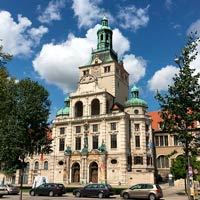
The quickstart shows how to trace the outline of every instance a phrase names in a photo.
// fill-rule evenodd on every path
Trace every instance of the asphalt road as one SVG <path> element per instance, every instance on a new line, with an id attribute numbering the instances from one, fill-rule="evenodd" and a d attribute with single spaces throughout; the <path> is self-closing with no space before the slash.
<path id="1" fill-rule="evenodd" d="M 61 197 L 57 197 L 39 196 L 31 196 L 27 193 L 26 193 L 22 195 L 22 200 L 78 200 L 76 199 L 85 200 L 93 200 L 98 198 L 87 198 L 83 197 L 79 198 L 75 197 L 71 194 L 66 194 Z M 183 195 L 181 195 L 174 193 L 174 191 L 166 190 L 165 192 L 164 190 L 164 197 L 161 199 L 159 200 L 186 200 L 188 199 L 187 196 Z M 20 195 L 6 195 L 1 198 L 3 200 L 20 200 Z M 117 200 L 122 199 L 119 195 L 115 195 L 115 196 L 108 198 L 102 198 L 105 200 Z"/>

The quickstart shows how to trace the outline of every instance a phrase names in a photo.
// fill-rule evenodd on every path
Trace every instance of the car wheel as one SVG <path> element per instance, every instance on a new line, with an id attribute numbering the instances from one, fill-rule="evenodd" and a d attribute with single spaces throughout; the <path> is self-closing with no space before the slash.
<path id="1" fill-rule="evenodd" d="M 156 200 L 156 198 L 155 194 L 150 194 L 149 196 L 149 200 Z"/>
<path id="2" fill-rule="evenodd" d="M 80 192 L 76 192 L 75 196 L 77 197 L 81 197 L 81 193 Z"/>
<path id="3" fill-rule="evenodd" d="M 52 191 L 50 191 L 49 194 L 50 197 L 53 197 L 54 196 L 54 192 Z"/>
<path id="4" fill-rule="evenodd" d="M 129 194 L 128 193 L 124 193 L 123 196 L 124 199 L 129 199 Z"/>
<path id="5" fill-rule="evenodd" d="M 31 196 L 35 196 L 35 192 L 32 190 L 30 193 Z"/>
<path id="6" fill-rule="evenodd" d="M 98 198 L 103 198 L 103 193 L 100 192 L 98 195 Z"/>

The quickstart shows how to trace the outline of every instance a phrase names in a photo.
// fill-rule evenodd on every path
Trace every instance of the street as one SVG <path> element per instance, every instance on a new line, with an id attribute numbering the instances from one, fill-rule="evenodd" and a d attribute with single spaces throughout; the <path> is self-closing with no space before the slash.
<path id="1" fill-rule="evenodd" d="M 27 193 L 24 193 L 22 199 L 25 200 L 51 200 L 49 199 L 56 200 L 60 200 L 64 199 L 75 200 L 79 199 L 82 200 L 97 199 L 97 197 L 91 198 L 87 198 L 83 197 L 79 198 L 73 196 L 71 193 L 63 195 L 62 197 L 56 197 L 58 196 L 53 197 L 45 196 L 31 196 Z M 161 199 L 159 200 L 187 200 L 187 196 L 183 195 L 179 195 L 175 193 L 174 193 L 173 188 L 171 193 L 170 190 L 170 189 L 166 191 L 164 191 L 164 197 Z M 6 195 L 2 197 L 2 200 L 19 200 L 20 198 L 20 196 L 18 195 Z M 115 195 L 115 196 L 108 198 L 102 198 L 105 200 L 117 200 L 122 199 L 119 195 Z"/>

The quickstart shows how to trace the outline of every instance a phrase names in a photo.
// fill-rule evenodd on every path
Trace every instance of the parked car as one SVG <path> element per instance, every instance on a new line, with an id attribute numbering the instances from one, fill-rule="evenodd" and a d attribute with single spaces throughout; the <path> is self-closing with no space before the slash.
<path id="1" fill-rule="evenodd" d="M 0 198 L 4 195 L 8 194 L 8 192 L 5 187 L 0 186 Z"/>
<path id="2" fill-rule="evenodd" d="M 32 196 L 39 195 L 52 196 L 50 197 L 55 196 L 61 196 L 66 193 L 66 189 L 63 184 L 53 183 L 45 183 L 37 187 L 33 188 L 29 191 L 29 194 Z"/>
<path id="3" fill-rule="evenodd" d="M 13 184 L 4 184 L 0 185 L 0 186 L 6 189 L 8 195 L 9 194 L 18 194 L 20 192 L 20 188 Z"/>
<path id="4" fill-rule="evenodd" d="M 121 191 L 120 196 L 124 198 L 125 199 L 133 198 L 155 200 L 155 199 L 159 199 L 163 197 L 163 193 L 161 187 L 157 184 L 138 184 L 126 189 Z"/>
<path id="5" fill-rule="evenodd" d="M 114 195 L 112 188 L 109 184 L 87 184 L 89 185 L 84 186 L 86 187 L 80 188 L 73 190 L 73 195 L 75 195 L 77 197 L 81 197 L 85 196 L 90 197 L 99 197 L 97 198 L 109 197 L 113 195 Z"/>

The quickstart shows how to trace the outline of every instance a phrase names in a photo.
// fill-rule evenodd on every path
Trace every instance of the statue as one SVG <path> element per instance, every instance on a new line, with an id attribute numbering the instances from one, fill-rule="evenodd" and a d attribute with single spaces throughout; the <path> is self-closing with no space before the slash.
<path id="1" fill-rule="evenodd" d="M 102 144 L 101 145 L 98 149 L 101 153 L 106 153 L 107 151 L 106 146 L 104 142 L 104 140 L 102 140 Z"/>
<path id="2" fill-rule="evenodd" d="M 87 134 L 85 134 L 84 139 L 84 147 L 81 152 L 83 154 L 87 154 L 88 152 L 88 138 Z"/>
<path id="3" fill-rule="evenodd" d="M 65 157 L 67 155 L 71 155 L 72 151 L 70 146 L 67 146 L 64 152 Z"/>

